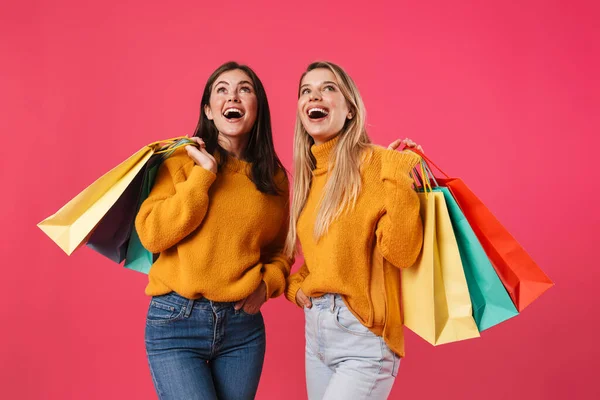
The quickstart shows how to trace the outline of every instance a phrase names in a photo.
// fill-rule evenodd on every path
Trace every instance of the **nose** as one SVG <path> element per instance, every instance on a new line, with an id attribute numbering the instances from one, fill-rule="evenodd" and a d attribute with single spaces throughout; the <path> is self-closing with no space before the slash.
<path id="1" fill-rule="evenodd" d="M 312 91 L 310 94 L 310 98 L 309 96 L 310 101 L 316 101 L 321 100 L 321 98 L 320 93 L 316 91 Z"/>
<path id="2" fill-rule="evenodd" d="M 237 91 L 236 93 L 235 91 L 231 93 L 229 97 L 228 102 L 238 102 L 239 104 L 240 100 Z"/>

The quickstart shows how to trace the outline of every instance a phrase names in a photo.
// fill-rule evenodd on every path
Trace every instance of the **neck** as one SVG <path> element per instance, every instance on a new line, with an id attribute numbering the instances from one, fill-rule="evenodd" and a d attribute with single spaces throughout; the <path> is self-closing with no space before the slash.
<path id="1" fill-rule="evenodd" d="M 243 155 L 248 143 L 249 139 L 249 134 L 240 136 L 227 136 L 221 133 L 219 133 L 218 141 L 220 146 L 226 150 L 232 155 L 236 158 L 242 159 Z"/>
<path id="2" fill-rule="evenodd" d="M 314 141 L 314 145 L 318 145 L 317 146 L 325 143 L 336 138 L 339 134 L 339 133 L 332 136 L 324 137 L 312 137 L 313 141 Z"/>

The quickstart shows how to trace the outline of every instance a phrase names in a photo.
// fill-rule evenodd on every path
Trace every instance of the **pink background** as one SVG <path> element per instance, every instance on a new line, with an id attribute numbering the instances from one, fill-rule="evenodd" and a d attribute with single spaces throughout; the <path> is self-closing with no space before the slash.
<path id="1" fill-rule="evenodd" d="M 3 149 L 0 159 L 1 199 L 0 382 L 2 398 L 43 399 L 155 399 L 146 360 L 143 336 L 148 299 L 143 294 L 147 277 L 124 269 L 90 250 L 82 248 L 69 258 L 35 226 L 102 174 L 150 141 L 193 133 L 201 92 L 208 75 L 222 62 L 232 59 L 252 65 L 264 82 L 271 102 L 276 147 L 286 166 L 291 167 L 293 129 L 298 78 L 309 62 L 325 58 L 343 65 L 357 82 L 367 105 L 371 138 L 382 145 L 405 135 L 422 144 L 429 155 L 450 173 L 463 177 L 557 284 L 518 317 L 484 333 L 480 339 L 434 348 L 408 331 L 406 355 L 391 398 L 454 399 L 599 399 L 599 271 L 596 254 L 600 226 L 597 205 L 599 102 L 598 6 L 580 1 L 455 1 L 321 2 L 173 2 L 132 1 L 106 2 L 20 0 L 0 5 L 0 108 Z M 258 399 L 305 399 L 303 355 L 303 314 L 280 297 L 264 306 L 268 335 L 267 356 Z"/>

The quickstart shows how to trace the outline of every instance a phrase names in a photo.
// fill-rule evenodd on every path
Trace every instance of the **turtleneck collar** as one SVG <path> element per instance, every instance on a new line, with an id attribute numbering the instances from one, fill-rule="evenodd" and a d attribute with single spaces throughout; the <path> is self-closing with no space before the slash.
<path id="1" fill-rule="evenodd" d="M 326 173 L 329 167 L 331 153 L 339 141 L 340 134 L 324 143 L 318 145 L 314 145 L 311 147 L 311 151 L 316 161 L 316 166 L 313 172 L 314 175 L 318 175 Z"/>

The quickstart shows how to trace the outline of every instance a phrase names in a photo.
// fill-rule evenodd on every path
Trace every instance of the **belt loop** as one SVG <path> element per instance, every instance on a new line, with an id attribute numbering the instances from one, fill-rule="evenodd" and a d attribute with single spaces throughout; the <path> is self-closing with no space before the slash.
<path id="1" fill-rule="evenodd" d="M 330 302 L 330 312 L 333 313 L 335 309 L 335 294 L 329 294 Z"/>
<path id="2" fill-rule="evenodd" d="M 185 318 L 189 318 L 190 315 L 193 310 L 193 305 L 194 307 L 195 300 L 188 299 L 188 303 L 185 307 L 184 305 L 185 311 L 186 312 L 184 314 Z"/>

